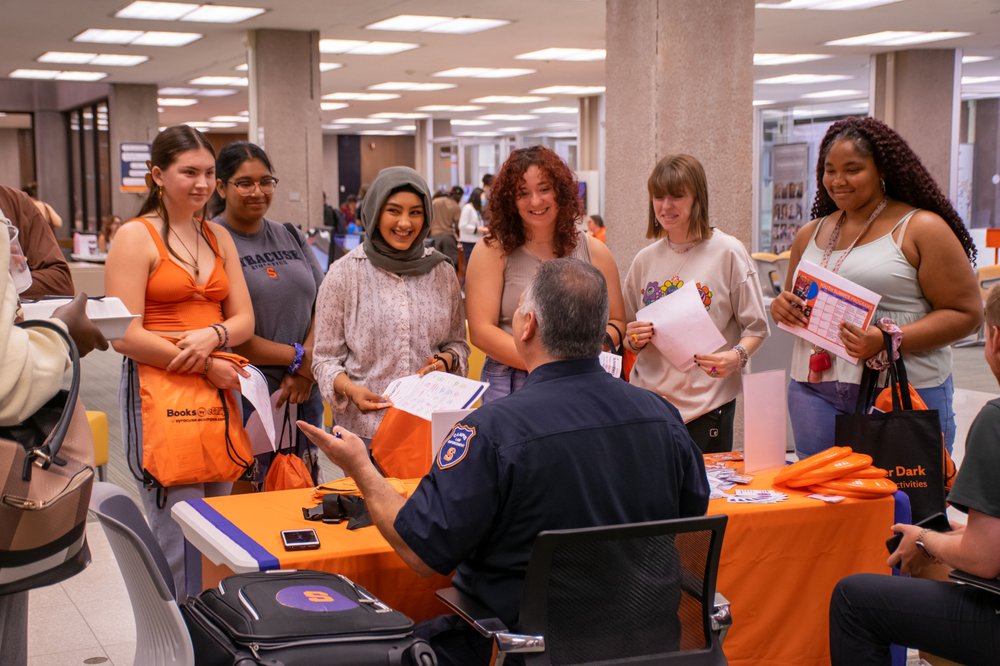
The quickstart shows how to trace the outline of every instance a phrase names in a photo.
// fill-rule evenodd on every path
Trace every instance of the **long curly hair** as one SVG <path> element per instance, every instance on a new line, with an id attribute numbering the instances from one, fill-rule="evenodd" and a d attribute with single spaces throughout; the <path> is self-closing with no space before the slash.
<path id="1" fill-rule="evenodd" d="M 503 252 L 508 255 L 526 242 L 525 228 L 517 209 L 518 192 L 521 187 L 524 174 L 531 166 L 536 166 L 550 178 L 553 188 L 558 209 L 552 245 L 557 257 L 568 256 L 576 247 L 578 236 L 576 221 L 583 214 L 577 180 L 567 165 L 554 151 L 540 145 L 514 150 L 504 163 L 494 178 L 488 202 L 489 214 L 489 231 L 485 237 L 488 243 L 499 243 Z"/>
<path id="2" fill-rule="evenodd" d="M 887 196 L 915 207 L 935 213 L 941 217 L 957 236 L 970 260 L 975 263 L 977 252 L 970 235 L 961 218 L 906 141 L 894 130 L 879 120 L 869 117 L 849 117 L 834 123 L 828 130 L 820 146 L 816 172 L 817 189 L 811 213 L 814 220 L 830 214 L 838 209 L 823 184 L 824 166 L 828 152 L 836 141 L 851 140 L 860 154 L 872 158 L 884 181 L 884 189 Z"/>

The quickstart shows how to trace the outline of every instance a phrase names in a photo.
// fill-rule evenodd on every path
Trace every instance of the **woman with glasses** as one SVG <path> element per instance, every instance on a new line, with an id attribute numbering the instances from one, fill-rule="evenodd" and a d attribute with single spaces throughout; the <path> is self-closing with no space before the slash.
<path id="1" fill-rule="evenodd" d="M 320 428 L 323 418 L 322 400 L 312 375 L 313 314 L 317 293 L 324 276 L 316 258 L 301 232 L 291 224 L 275 222 L 265 218 L 278 182 L 267 154 L 258 145 L 239 140 L 222 148 L 216 162 L 216 189 L 211 208 L 215 221 L 229 230 L 234 240 L 253 305 L 255 323 L 253 336 L 235 350 L 261 369 L 267 379 L 269 393 L 279 392 L 277 406 L 280 410 L 287 402 L 297 406 L 297 417 Z M 299 451 L 317 482 L 316 448 L 295 428 Z M 256 482 L 263 483 L 274 453 L 257 456 Z"/>

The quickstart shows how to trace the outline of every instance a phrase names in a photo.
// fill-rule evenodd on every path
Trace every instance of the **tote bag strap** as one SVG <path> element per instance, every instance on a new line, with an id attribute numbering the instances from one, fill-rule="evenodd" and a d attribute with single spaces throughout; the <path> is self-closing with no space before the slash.
<path id="1" fill-rule="evenodd" d="M 72 364 L 72 375 L 68 395 L 59 419 L 42 444 L 27 452 L 22 476 L 25 481 L 30 481 L 32 463 L 44 469 L 48 469 L 54 461 L 58 465 L 66 464 L 56 457 L 68 431 L 78 399 L 81 374 L 79 352 L 72 337 L 61 327 L 50 321 L 42 320 L 29 320 L 16 324 L 22 328 L 44 328 L 55 332 L 67 343 Z"/>

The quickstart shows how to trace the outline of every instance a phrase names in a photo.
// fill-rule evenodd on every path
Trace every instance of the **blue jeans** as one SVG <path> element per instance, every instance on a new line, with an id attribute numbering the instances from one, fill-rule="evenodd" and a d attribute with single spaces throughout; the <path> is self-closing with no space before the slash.
<path id="1" fill-rule="evenodd" d="M 837 415 L 855 413 L 859 385 L 837 382 L 810 383 L 791 380 L 789 384 L 787 402 L 795 443 L 796 453 L 800 459 L 819 452 L 835 445 L 835 420 Z M 954 392 L 953 380 L 950 375 L 945 382 L 937 387 L 916 390 L 930 409 L 938 410 L 947 449 L 951 452 L 955 435 L 955 426 L 952 400 Z"/>
<path id="2" fill-rule="evenodd" d="M 481 381 L 490 383 L 482 397 L 482 404 L 484 405 L 506 396 L 522 387 L 526 380 L 528 375 L 527 371 L 516 369 L 491 358 L 487 356 L 481 374 Z"/>

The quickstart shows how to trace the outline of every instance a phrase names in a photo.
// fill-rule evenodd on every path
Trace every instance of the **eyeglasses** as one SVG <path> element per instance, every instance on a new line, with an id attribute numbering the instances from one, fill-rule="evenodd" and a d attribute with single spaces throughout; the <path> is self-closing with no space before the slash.
<path id="1" fill-rule="evenodd" d="M 249 180 L 229 181 L 227 182 L 235 188 L 240 195 L 247 196 L 252 194 L 257 186 L 263 194 L 272 194 L 279 181 L 277 178 L 267 177 L 257 181 Z"/>

